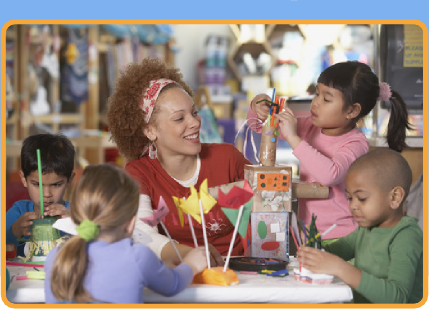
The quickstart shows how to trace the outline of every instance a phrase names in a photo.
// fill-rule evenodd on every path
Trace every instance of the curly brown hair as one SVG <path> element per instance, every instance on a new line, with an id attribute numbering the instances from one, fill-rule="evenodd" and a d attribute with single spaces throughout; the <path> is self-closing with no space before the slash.
<path id="1" fill-rule="evenodd" d="M 114 93 L 108 98 L 108 108 L 107 117 L 109 130 L 112 134 L 111 138 L 116 144 L 121 155 L 129 161 L 137 159 L 141 156 L 144 148 L 150 141 L 145 135 L 143 131 L 148 124 L 145 121 L 145 114 L 141 108 L 141 104 L 146 90 L 149 86 L 150 81 L 157 79 L 164 78 L 172 80 L 193 98 L 193 91 L 182 79 L 182 73 L 176 68 L 169 66 L 164 62 L 158 59 L 145 58 L 141 63 L 131 63 L 125 70 L 121 72 L 115 83 Z M 166 86 L 162 91 L 171 87 Z M 156 104 L 153 111 L 156 112 Z"/>

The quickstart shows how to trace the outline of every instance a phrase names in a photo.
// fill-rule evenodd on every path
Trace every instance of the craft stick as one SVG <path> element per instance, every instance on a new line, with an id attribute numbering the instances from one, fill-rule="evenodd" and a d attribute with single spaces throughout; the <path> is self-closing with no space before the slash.
<path id="1" fill-rule="evenodd" d="M 195 233 L 192 222 L 192 218 L 191 218 L 190 214 L 187 214 L 189 225 L 191 230 L 191 234 L 193 239 L 195 248 L 199 247 L 198 246 L 198 243 L 196 238 Z M 183 200 L 186 200 L 185 196 L 184 198 L 183 196 Z"/>
<path id="2" fill-rule="evenodd" d="M 279 111 L 280 109 L 283 110 L 286 99 L 283 97 L 280 99 Z"/>
<path id="3" fill-rule="evenodd" d="M 195 248 L 199 247 L 198 246 L 198 244 L 195 234 L 194 229 L 192 223 L 192 219 L 190 215 L 191 214 L 187 214 L 188 218 L 188 220 L 191 231 L 192 236 L 194 243 Z"/>
<path id="4" fill-rule="evenodd" d="M 44 214 L 44 209 L 43 194 L 42 175 L 42 169 L 40 153 L 40 149 L 38 149 L 36 150 L 37 156 L 38 169 L 39 181 L 39 185 L 40 203 L 40 210 L 41 218 L 43 218 Z"/>
<path id="5" fill-rule="evenodd" d="M 331 231 L 336 228 L 337 224 L 334 224 L 328 228 L 325 232 L 321 234 L 321 238 L 322 238 L 326 235 Z"/>
<path id="6" fill-rule="evenodd" d="M 290 227 L 290 231 L 296 246 L 298 249 L 300 246 L 300 244 L 299 246 L 295 236 L 292 226 L 290 224 L 289 229 Z"/>
<path id="7" fill-rule="evenodd" d="M 203 208 L 202 204 L 201 199 L 199 199 L 199 203 L 200 209 L 201 219 L 203 234 L 205 248 L 206 252 L 206 256 L 207 260 L 208 269 L 211 269 L 210 260 L 210 255 L 208 247 L 207 233 L 206 232 L 205 222 Z"/>
<path id="8" fill-rule="evenodd" d="M 16 266 L 33 267 L 39 267 L 43 268 L 44 266 L 43 264 L 39 264 L 30 262 L 18 262 L 6 261 L 6 265 L 9 266 Z"/>
<path id="9" fill-rule="evenodd" d="M 244 205 L 241 205 L 239 209 L 238 215 L 234 230 L 231 240 L 227 256 L 224 267 L 223 272 L 226 272 L 229 262 L 233 247 L 238 230 L 240 223 L 244 207 Z"/>
<path id="10" fill-rule="evenodd" d="M 16 276 L 15 279 L 18 280 L 28 280 L 28 277 L 26 276 Z"/>
<path id="11" fill-rule="evenodd" d="M 160 221 L 160 223 L 162 227 L 170 241 L 179 258 L 179 259 L 182 263 L 182 258 L 176 246 L 169 233 L 167 229 L 162 221 Z"/>
<path id="12" fill-rule="evenodd" d="M 306 230 L 304 230 L 304 243 L 306 247 L 307 244 L 307 234 Z M 302 220 L 302 222 L 303 228 L 306 229 L 304 220 Z"/>

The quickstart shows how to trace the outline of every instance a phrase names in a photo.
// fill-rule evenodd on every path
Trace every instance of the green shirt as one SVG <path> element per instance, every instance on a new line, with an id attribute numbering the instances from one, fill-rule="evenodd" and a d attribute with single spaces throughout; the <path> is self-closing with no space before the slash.
<path id="1" fill-rule="evenodd" d="M 404 216 L 394 228 L 358 228 L 353 232 L 333 243 L 326 246 L 325 249 L 347 261 L 355 257 L 354 265 L 362 271 L 362 277 L 357 289 L 353 290 L 354 302 L 359 303 L 419 303 L 423 297 L 423 232 L 417 224 L 417 220 L 412 217 Z"/>

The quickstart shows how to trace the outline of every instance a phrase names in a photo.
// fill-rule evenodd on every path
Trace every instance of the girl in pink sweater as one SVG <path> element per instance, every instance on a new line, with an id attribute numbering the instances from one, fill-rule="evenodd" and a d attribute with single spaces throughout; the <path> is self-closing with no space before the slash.
<path id="1" fill-rule="evenodd" d="M 391 106 L 391 113 L 388 126 L 387 141 L 390 148 L 400 152 L 406 146 L 405 142 L 406 130 L 411 128 L 408 122 L 408 113 L 406 105 L 398 93 L 394 91 L 385 83 L 379 83 L 378 77 L 373 73 L 368 65 L 355 61 L 336 63 L 324 70 L 320 75 L 317 81 L 316 93 L 311 105 L 311 115 L 304 118 L 296 118 L 292 110 L 287 107 L 275 116 L 279 122 L 280 137 L 288 142 L 300 163 L 300 180 L 307 182 L 317 182 L 330 188 L 329 199 L 298 199 L 298 217 L 309 225 L 313 212 L 317 217 L 316 225 L 321 234 L 332 225 L 337 224 L 336 228 L 328 233 L 323 239 L 339 238 L 345 236 L 358 227 L 350 213 L 346 197 L 344 179 L 349 166 L 360 156 L 368 152 L 369 145 L 365 135 L 356 127 L 356 123 L 373 109 L 377 100 L 390 100 Z M 258 117 L 261 123 L 248 122 L 252 130 L 261 133 L 262 123 L 267 118 L 270 110 L 270 105 L 267 101 L 258 102 L 263 99 L 272 99 L 264 94 L 259 94 L 253 99 L 247 117 L 249 121 Z"/>

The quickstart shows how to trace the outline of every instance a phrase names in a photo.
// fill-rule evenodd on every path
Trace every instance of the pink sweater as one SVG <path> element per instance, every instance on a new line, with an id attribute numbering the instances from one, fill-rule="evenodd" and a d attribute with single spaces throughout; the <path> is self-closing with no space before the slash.
<path id="1" fill-rule="evenodd" d="M 314 126 L 308 116 L 304 118 L 298 118 L 297 133 L 302 140 L 292 152 L 300 162 L 300 181 L 309 182 L 316 182 L 330 187 L 329 197 L 325 199 L 308 199 L 300 198 L 298 202 L 298 218 L 304 221 L 306 225 L 310 223 L 313 212 L 317 217 L 316 223 L 318 231 L 322 233 L 336 222 L 337 227 L 326 235 L 324 239 L 336 238 L 345 236 L 357 228 L 357 224 L 353 219 L 349 210 L 346 196 L 344 179 L 350 165 L 360 156 L 368 152 L 369 145 L 365 135 L 356 127 L 349 132 L 340 136 L 329 136 L 322 134 L 321 128 Z M 262 126 L 249 123 L 254 131 L 261 133 Z M 257 118 L 256 114 L 249 108 L 247 118 Z M 285 140 L 281 134 L 280 138 Z"/>

